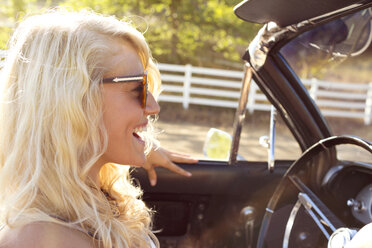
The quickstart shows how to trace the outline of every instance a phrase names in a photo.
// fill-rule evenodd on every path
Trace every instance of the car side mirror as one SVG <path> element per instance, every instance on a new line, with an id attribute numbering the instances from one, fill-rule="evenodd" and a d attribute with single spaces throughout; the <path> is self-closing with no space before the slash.
<path id="1" fill-rule="evenodd" d="M 232 141 L 232 136 L 228 133 L 219 129 L 211 128 L 208 132 L 204 143 L 203 152 L 206 157 L 214 159 L 221 159 L 226 160 L 229 158 Z"/>

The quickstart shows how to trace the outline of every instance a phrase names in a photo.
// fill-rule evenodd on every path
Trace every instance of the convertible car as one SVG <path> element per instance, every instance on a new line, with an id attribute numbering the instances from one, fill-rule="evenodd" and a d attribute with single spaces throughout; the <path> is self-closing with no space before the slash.
<path id="1" fill-rule="evenodd" d="M 144 190 L 144 201 L 155 210 L 154 229 L 163 247 L 328 247 L 342 247 L 361 228 L 372 221 L 372 144 L 365 139 L 332 131 L 322 109 L 325 104 L 331 102 L 326 97 L 321 101 L 316 101 L 304 79 L 315 78 L 319 81 L 338 81 L 335 85 L 317 86 L 338 89 L 344 86 L 343 81 L 368 84 L 372 79 L 371 57 L 372 53 L 372 0 L 247 0 L 237 5 L 234 10 L 236 16 L 246 21 L 264 24 L 242 57 L 245 70 L 240 99 L 235 118 L 231 149 L 228 161 L 205 159 L 193 165 L 179 165 L 194 174 L 191 178 L 184 178 L 166 170 L 158 169 L 158 184 L 154 187 L 150 186 L 145 172 L 139 169 L 133 172 L 136 180 Z M 237 155 L 246 109 L 249 87 L 253 79 L 272 105 L 270 137 L 268 141 L 268 161 L 261 162 L 241 160 Z M 274 160 L 275 138 L 275 113 L 281 117 L 295 138 L 303 153 L 296 161 Z M 333 107 L 356 106 L 360 103 L 351 97 L 353 88 L 347 93 L 337 93 L 340 99 Z M 341 155 L 349 149 L 354 149 L 346 159 Z M 365 151 L 366 156 L 359 156 L 359 150 Z"/>

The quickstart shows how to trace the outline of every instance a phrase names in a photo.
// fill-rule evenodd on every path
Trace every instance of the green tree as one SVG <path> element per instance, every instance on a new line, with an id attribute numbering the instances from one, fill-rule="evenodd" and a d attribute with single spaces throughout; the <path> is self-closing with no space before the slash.
<path id="1" fill-rule="evenodd" d="M 71 7 L 75 9 L 90 8 L 98 12 L 105 14 L 112 14 L 118 17 L 125 17 L 131 19 L 140 30 L 146 31 L 145 36 L 148 41 L 154 57 L 160 62 L 169 63 L 177 63 L 181 64 L 190 63 L 194 65 L 218 67 L 232 67 L 241 61 L 240 58 L 250 41 L 258 30 L 261 25 L 247 23 L 237 18 L 233 12 L 233 8 L 240 0 L 221 0 L 217 1 L 199 0 L 155 0 L 151 1 L 139 0 L 115 0 L 111 1 L 107 0 L 84 0 L 80 1 L 70 0 L 65 0 L 61 5 Z"/>
<path id="2" fill-rule="evenodd" d="M 36 13 L 41 12 L 48 7 L 53 6 L 51 0 L 42 1 L 32 0 L 0 0 L 0 49 L 7 49 L 7 43 L 17 23 L 23 19 L 25 15 L 32 13 Z"/>
<path id="3" fill-rule="evenodd" d="M 52 7 L 58 5 L 77 10 L 85 8 L 89 8 L 97 12 L 108 15 L 113 15 L 131 20 L 138 29 L 143 32 L 149 44 L 155 59 L 160 62 L 184 64 L 189 63 L 194 65 L 227 68 L 236 66 L 241 67 L 241 56 L 260 26 L 242 21 L 234 15 L 233 8 L 240 0 L 137 0 L 66 0 L 56 1 L 49 0 L 45 1 L 37 0 L 9 0 L 0 7 L 1 19 L 9 25 L 1 25 L 0 32 L 0 45 L 4 50 L 7 41 L 15 23 L 19 21 L 29 12 L 39 12 L 47 7 Z"/>

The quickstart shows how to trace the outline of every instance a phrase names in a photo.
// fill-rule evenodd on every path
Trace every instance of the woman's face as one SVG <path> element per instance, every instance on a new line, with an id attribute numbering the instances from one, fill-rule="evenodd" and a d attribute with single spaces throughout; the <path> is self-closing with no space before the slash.
<path id="1" fill-rule="evenodd" d="M 159 113 L 159 106 L 150 92 L 148 94 L 146 107 L 142 108 L 139 99 L 141 84 L 137 82 L 105 83 L 103 85 L 103 119 L 108 135 L 108 145 L 106 151 L 99 161 L 102 165 L 109 162 L 130 165 L 142 166 L 145 161 L 145 156 L 144 151 L 145 143 L 136 133 L 145 129 L 148 122 L 147 116 Z M 140 58 L 131 43 L 124 41 L 115 41 L 110 46 L 113 50 L 113 54 L 109 56 L 105 62 L 109 69 L 104 78 L 120 76 L 142 75 L 144 71 Z"/>

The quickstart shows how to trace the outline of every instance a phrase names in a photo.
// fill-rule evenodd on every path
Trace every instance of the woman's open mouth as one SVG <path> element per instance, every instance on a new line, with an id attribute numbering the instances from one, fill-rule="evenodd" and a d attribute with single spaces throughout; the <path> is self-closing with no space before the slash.
<path id="1" fill-rule="evenodd" d="M 139 136 L 140 135 L 135 132 L 133 132 L 133 136 L 138 139 L 141 140 L 143 139 Z"/>
<path id="2" fill-rule="evenodd" d="M 142 143 L 146 142 L 142 139 L 141 135 L 142 135 L 141 133 L 147 130 L 146 129 L 147 124 L 143 125 L 142 125 L 135 128 L 132 134 L 136 139 Z"/>

